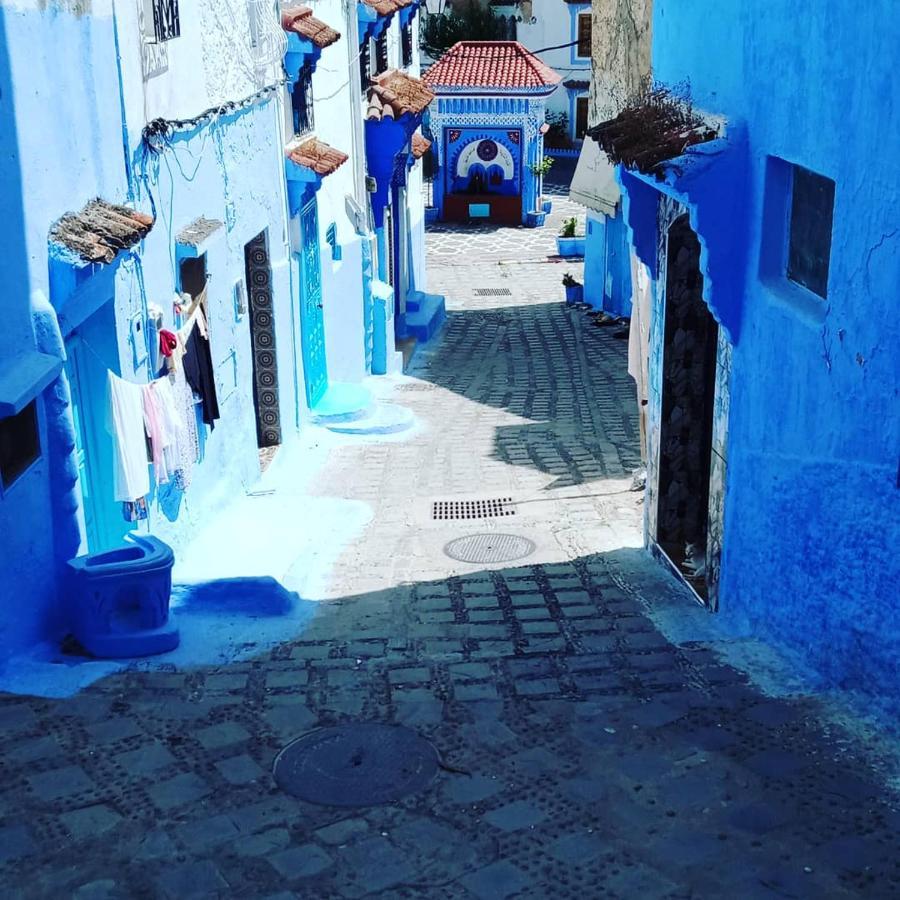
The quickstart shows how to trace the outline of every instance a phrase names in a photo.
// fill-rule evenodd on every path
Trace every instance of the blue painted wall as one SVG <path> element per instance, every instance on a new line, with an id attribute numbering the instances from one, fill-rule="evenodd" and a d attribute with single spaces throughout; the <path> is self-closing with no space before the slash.
<path id="1" fill-rule="evenodd" d="M 56 355 L 60 350 L 50 305 L 47 227 L 67 211 L 79 208 L 96 195 L 124 198 L 126 191 L 111 6 L 106 0 L 96 0 L 92 16 L 76 16 L 52 4 L 41 10 L 34 2 L 0 7 L 0 233 L 4 250 L 0 257 L 0 307 L 5 339 L 0 350 L 0 365 L 21 346 L 36 346 Z M 77 488 L 67 450 L 72 441 L 71 421 L 66 414 L 68 387 L 63 375 L 40 397 L 43 457 L 0 498 L 0 529 L 4 533 L 0 554 L 3 583 L 0 593 L 0 661 L 58 629 L 62 620 L 57 600 L 56 577 L 60 562 L 78 551 Z M 79 72 L 79 78 L 60 78 L 60 72 Z M 115 111 L 111 116 L 98 115 L 102 109 Z"/>
<path id="2" fill-rule="evenodd" d="M 900 21 L 889 4 L 771 3 L 762 17 L 755 0 L 656 0 L 653 25 L 653 67 L 656 80 L 671 84 L 689 80 L 695 105 L 728 118 L 745 159 L 717 194 L 702 197 L 691 214 L 704 245 L 706 265 L 735 237 L 745 253 L 728 251 L 741 307 L 728 330 L 734 339 L 726 515 L 719 613 L 743 623 L 749 631 L 797 649 L 834 685 L 856 688 L 895 706 L 900 695 L 900 619 L 896 616 L 900 578 L 900 491 L 898 487 L 900 328 L 897 299 L 900 282 L 900 200 L 896 123 L 900 109 L 895 50 L 900 44 Z M 831 177 L 836 184 L 828 298 L 823 301 L 791 285 L 770 246 L 763 239 L 785 228 L 783 213 L 773 221 L 771 211 L 786 208 L 771 156 Z M 737 199 L 735 215 L 705 229 L 698 217 L 728 208 Z M 716 311 L 717 282 L 713 278 L 711 304 Z"/>

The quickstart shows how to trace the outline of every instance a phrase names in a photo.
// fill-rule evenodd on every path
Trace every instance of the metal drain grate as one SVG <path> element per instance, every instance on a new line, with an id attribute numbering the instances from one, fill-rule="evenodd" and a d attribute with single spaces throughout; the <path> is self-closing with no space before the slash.
<path id="1" fill-rule="evenodd" d="M 485 533 L 467 536 L 453 540 L 444 547 L 444 551 L 447 556 L 458 561 L 480 564 L 511 561 L 529 556 L 535 551 L 536 545 L 528 539 L 518 535 L 508 534 Z"/>
<path id="2" fill-rule="evenodd" d="M 476 288 L 474 292 L 476 296 L 480 297 L 503 296 L 512 296 L 511 290 L 507 288 Z"/>
<path id="3" fill-rule="evenodd" d="M 439 759 L 436 748 L 424 738 L 406 727 L 370 722 L 361 722 L 323 728 L 303 736 L 287 745 L 276 758 L 274 765 L 275 782 L 286 792 L 303 800 L 322 805 L 344 807 L 359 807 L 391 803 L 427 787 L 437 772 Z"/>
<path id="4" fill-rule="evenodd" d="M 516 511 L 511 497 L 500 498 L 476 500 L 442 500 L 434 501 L 432 505 L 432 519 L 436 521 L 449 520 L 465 520 L 514 516 Z"/>

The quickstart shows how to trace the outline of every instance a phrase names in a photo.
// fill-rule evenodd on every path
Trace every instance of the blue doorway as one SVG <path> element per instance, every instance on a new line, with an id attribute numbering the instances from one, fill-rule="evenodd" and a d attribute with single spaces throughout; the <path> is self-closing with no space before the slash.
<path id="1" fill-rule="evenodd" d="M 111 302 L 104 305 L 65 338 L 66 356 L 65 370 L 70 390 L 70 402 L 75 434 L 74 454 L 82 499 L 80 516 L 83 528 L 83 540 L 80 552 L 95 552 L 118 545 L 131 526 L 122 517 L 120 504 L 114 499 L 113 472 L 115 466 L 113 440 L 107 428 L 108 404 L 108 372 L 118 370 L 115 331 L 114 306 Z"/>
<path id="2" fill-rule="evenodd" d="M 328 384 L 319 239 L 317 204 L 314 198 L 300 212 L 300 230 L 302 242 L 300 258 L 301 291 L 300 302 L 301 328 L 301 344 L 307 402 L 312 409 L 325 394 Z"/>

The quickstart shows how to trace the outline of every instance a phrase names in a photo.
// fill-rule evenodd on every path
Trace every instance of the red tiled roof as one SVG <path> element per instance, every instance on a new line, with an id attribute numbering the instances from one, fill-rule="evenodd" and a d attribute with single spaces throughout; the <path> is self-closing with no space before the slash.
<path id="1" fill-rule="evenodd" d="M 70 250 L 86 262 L 97 263 L 111 263 L 121 250 L 129 248 L 144 238 L 154 225 L 154 217 L 123 206 L 112 204 L 98 198 L 91 201 L 77 213 L 68 213 L 60 218 L 50 229 L 50 240 Z"/>
<path id="2" fill-rule="evenodd" d="M 416 0 L 363 0 L 364 3 L 373 9 L 381 16 L 389 16 L 403 8 L 411 5 Z"/>
<path id="3" fill-rule="evenodd" d="M 313 42 L 319 48 L 327 47 L 340 39 L 340 33 L 312 15 L 312 10 L 308 7 L 301 6 L 282 10 L 282 26 L 285 31 L 292 32 Z"/>
<path id="4" fill-rule="evenodd" d="M 411 151 L 414 158 L 419 159 L 429 150 L 433 143 L 421 134 L 421 133 L 417 132 L 412 136 L 411 143 Z"/>
<path id="5" fill-rule="evenodd" d="M 315 138 L 309 138 L 301 143 L 287 149 L 287 156 L 296 164 L 308 168 L 322 176 L 327 176 L 335 171 L 349 159 L 348 155 Z"/>
<path id="6" fill-rule="evenodd" d="M 487 42 L 465 41 L 452 46 L 423 77 L 428 87 L 519 88 L 538 88 L 556 86 L 562 77 L 517 41 L 495 41 Z"/>
<path id="7" fill-rule="evenodd" d="M 366 120 L 380 120 L 386 118 L 397 118 L 407 113 L 415 115 L 421 114 L 434 98 L 434 94 L 430 91 L 423 81 L 394 68 L 375 77 L 374 82 L 369 90 Z"/>

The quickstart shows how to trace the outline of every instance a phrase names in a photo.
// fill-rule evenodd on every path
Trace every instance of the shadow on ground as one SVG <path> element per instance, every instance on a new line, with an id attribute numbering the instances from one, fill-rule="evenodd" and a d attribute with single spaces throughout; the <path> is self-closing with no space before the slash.
<path id="1" fill-rule="evenodd" d="M 900 822 L 874 756 L 825 723 L 814 698 L 768 698 L 703 642 L 674 646 L 654 626 L 642 601 L 621 586 L 618 570 L 640 564 L 641 551 L 625 550 L 566 563 L 485 571 L 320 604 L 300 638 L 240 664 L 164 672 L 130 671 L 111 676 L 67 701 L 0 697 L 0 760 L 4 784 L 0 810 L 0 895 L 13 897 L 343 896 L 441 897 L 896 897 L 900 880 Z M 276 754 L 288 741 L 316 726 L 355 720 L 402 722 L 430 738 L 453 771 L 442 770 L 427 790 L 393 805 L 352 810 L 313 806 L 281 794 L 269 773 Z"/>
<path id="2" fill-rule="evenodd" d="M 441 344 L 409 373 L 478 403 L 501 409 L 532 422 L 497 427 L 493 457 L 511 465 L 526 466 L 556 477 L 548 489 L 575 485 L 594 480 L 627 477 L 640 465 L 637 405 L 634 384 L 627 372 L 627 341 L 615 338 L 609 328 L 597 327 L 583 310 L 566 307 L 563 303 L 543 302 L 498 308 L 450 312 Z M 460 348 L 465 347 L 466 359 L 460 359 Z"/>

